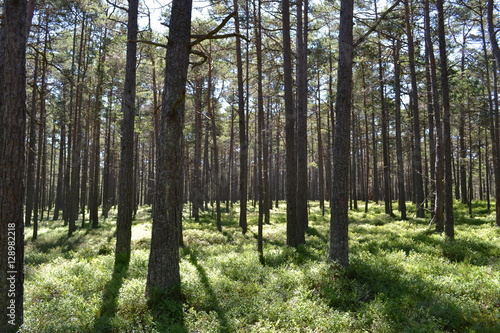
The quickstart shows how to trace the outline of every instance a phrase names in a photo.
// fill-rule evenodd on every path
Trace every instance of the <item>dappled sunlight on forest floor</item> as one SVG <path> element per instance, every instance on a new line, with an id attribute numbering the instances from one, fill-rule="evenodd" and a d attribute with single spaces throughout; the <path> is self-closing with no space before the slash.
<path id="1" fill-rule="evenodd" d="M 152 309 L 145 296 L 145 290 L 151 230 L 151 207 L 141 207 L 134 221 L 132 237 L 133 253 L 128 267 L 114 272 L 115 211 L 96 229 L 80 229 L 69 239 L 62 221 L 42 221 L 36 242 L 27 237 L 26 254 L 26 273 L 25 326 L 21 332 L 320 332 L 500 332 L 500 230 L 494 226 L 494 218 L 479 201 L 474 204 L 474 217 L 467 216 L 467 208 L 456 204 L 456 240 L 449 241 L 429 228 L 429 219 L 412 219 L 405 221 L 386 216 L 382 207 L 371 203 L 367 214 L 361 209 L 350 212 L 350 268 L 329 267 L 326 263 L 329 222 L 329 214 L 322 216 L 317 202 L 311 202 L 309 210 L 309 224 L 305 245 L 295 249 L 286 246 L 286 206 L 282 203 L 271 211 L 271 223 L 264 226 L 264 265 L 260 264 L 257 249 L 257 209 L 249 204 L 249 232 L 243 236 L 238 226 L 238 208 L 236 204 L 229 212 L 223 211 L 222 232 L 217 232 L 214 211 L 203 212 L 198 223 L 191 220 L 187 207 L 184 216 L 184 247 L 180 249 L 183 307 L 165 300 Z M 414 215 L 414 207 L 410 206 L 409 217 Z"/>

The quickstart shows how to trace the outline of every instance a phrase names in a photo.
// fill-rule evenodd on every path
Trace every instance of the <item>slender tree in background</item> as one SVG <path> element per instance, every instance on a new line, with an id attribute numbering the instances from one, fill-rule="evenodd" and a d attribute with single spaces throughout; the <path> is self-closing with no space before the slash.
<path id="1" fill-rule="evenodd" d="M 203 197 L 201 177 L 201 154 L 202 132 L 202 98 L 203 78 L 200 77 L 195 79 L 194 84 L 194 89 L 195 93 L 194 100 L 194 130 L 195 132 L 194 153 L 193 187 L 191 201 L 192 199 L 192 214 L 196 222 L 199 221 L 199 213 L 203 205 Z"/>
<path id="2" fill-rule="evenodd" d="M 24 278 L 24 222 L 23 218 L 25 157 L 26 100 L 26 69 L 27 13 L 27 0 L 6 0 L 3 4 L 3 17 L 0 29 L 0 282 L 0 327 L 4 333 L 17 332 L 23 322 Z"/>
<path id="3" fill-rule="evenodd" d="M 99 60 L 97 70 L 97 83 L 95 93 L 95 98 L 96 98 L 94 110 L 91 116 L 93 123 L 92 148 L 92 157 L 90 183 L 89 206 L 91 223 L 93 228 L 99 227 L 99 197 L 100 153 L 100 147 L 101 115 L 101 109 L 103 105 L 103 94 L 105 74 L 104 63 L 106 59 L 107 49 L 107 38 L 108 28 L 105 27 L 104 37 L 99 52 Z"/>
<path id="4" fill-rule="evenodd" d="M 138 23 L 138 0 L 129 0 L 128 15 L 128 25 L 125 80 L 122 104 L 122 109 L 123 117 L 121 131 L 121 151 L 120 164 L 117 227 L 117 234 L 115 258 L 115 265 L 121 261 L 128 263 L 130 256 L 131 231 L 133 215 L 134 201 L 134 129 L 136 89 L 136 63 Z"/>
<path id="5" fill-rule="evenodd" d="M 443 125 L 444 161 L 444 209 L 445 235 L 449 240 L 454 238 L 453 196 L 452 163 L 451 125 L 450 114 L 450 104 L 447 55 L 444 17 L 443 0 L 437 0 L 436 4 L 438 12 L 438 31 L 439 43 L 440 61 L 441 77 L 442 107 L 443 112 L 442 121 Z"/>
<path id="6" fill-rule="evenodd" d="M 394 42 L 393 54 L 394 62 L 395 104 L 395 120 L 396 142 L 397 168 L 398 203 L 398 208 L 401 214 L 401 219 L 405 220 L 407 218 L 406 207 L 406 197 L 404 179 L 404 169 L 403 154 L 402 141 L 401 118 L 401 93 L 400 74 L 401 70 L 400 61 L 400 56 L 401 42 L 399 39 Z"/>
<path id="7" fill-rule="evenodd" d="M 169 28 L 169 35 L 166 54 L 165 80 L 161 113 L 161 124 L 157 158 L 156 191 L 154 210 L 151 242 L 146 291 L 150 298 L 166 296 L 180 301 L 179 243 L 180 244 L 183 201 L 183 147 L 184 143 L 183 136 L 187 73 L 189 64 L 192 2 L 191 0 L 173 0 Z"/>
<path id="8" fill-rule="evenodd" d="M 336 120 L 333 154 L 333 182 L 331 198 L 331 216 L 329 238 L 328 262 L 332 263 L 335 262 L 345 267 L 349 266 L 348 229 L 348 213 L 349 177 L 345 176 L 349 174 L 350 134 L 350 127 L 353 69 L 352 71 L 353 59 L 353 14 L 354 0 L 342 0 L 341 4 L 339 34 L 339 52 L 336 106 L 335 110 Z"/>

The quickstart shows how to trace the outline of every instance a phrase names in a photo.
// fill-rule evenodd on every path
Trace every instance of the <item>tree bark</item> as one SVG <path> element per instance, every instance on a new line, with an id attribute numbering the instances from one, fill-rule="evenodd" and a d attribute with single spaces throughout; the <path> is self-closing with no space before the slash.
<path id="1" fill-rule="evenodd" d="M 443 132 L 441 117 L 441 112 L 439 102 L 438 82 L 437 78 L 436 69 L 437 68 L 432 43 L 431 36 L 430 13 L 429 0 L 425 0 L 424 4 L 425 26 L 425 40 L 426 56 L 428 60 L 429 68 L 428 68 L 431 87 L 434 116 L 435 138 L 435 183 L 434 206 L 433 216 L 436 226 L 436 231 L 441 233 L 444 229 L 444 183 Z"/>
<path id="2" fill-rule="evenodd" d="M 287 245 L 295 247 L 302 243 L 300 236 L 300 229 L 297 218 L 297 188 L 296 183 L 297 179 L 296 138 L 296 115 L 294 106 L 293 93 L 292 65 L 291 50 L 290 23 L 290 4 L 289 0 L 282 0 L 283 47 L 284 67 L 284 94 L 285 110 L 286 158 L 286 191 L 287 213 Z"/>
<path id="3" fill-rule="evenodd" d="M 128 264 L 130 258 L 131 246 L 131 232 L 134 204 L 134 132 L 135 110 L 136 86 L 136 63 L 137 43 L 133 42 L 137 40 L 138 26 L 138 0 L 129 0 L 128 15 L 128 26 L 126 60 L 126 68 L 122 108 L 123 118 L 121 128 L 121 151 L 120 162 L 118 208 L 116 241 L 115 264 L 121 263 Z"/>
<path id="4" fill-rule="evenodd" d="M 151 242 L 146 291 L 149 298 L 164 297 L 180 300 L 179 244 L 180 243 L 183 201 L 183 138 L 186 86 L 189 57 L 191 47 L 190 39 L 192 0 L 173 0 L 172 5 L 169 36 L 166 54 L 165 80 L 161 113 L 161 120 L 160 139 L 158 143 L 156 194 L 154 210 Z"/>
<path id="5" fill-rule="evenodd" d="M 23 322 L 24 276 L 24 223 L 23 219 L 25 156 L 26 100 L 26 74 L 27 8 L 27 0 L 5 0 L 3 7 L 3 24 L 0 28 L 0 282 L 0 326 L 5 333 L 17 332 Z"/>
<path id="6" fill-rule="evenodd" d="M 234 18 L 235 22 L 236 44 L 237 78 L 238 86 L 238 122 L 239 130 L 240 152 L 240 170 L 239 177 L 240 207 L 239 224 L 244 235 L 247 231 L 247 198 L 248 184 L 248 141 L 245 108 L 244 86 L 243 75 L 242 54 L 240 31 L 238 0 L 234 0 L 234 9 L 236 13 Z"/>
<path id="7" fill-rule="evenodd" d="M 307 21 L 308 12 L 307 8 L 308 0 L 297 0 L 297 70 L 296 74 L 297 78 L 296 107 L 297 117 L 296 128 L 297 132 L 296 139 L 297 177 L 295 183 L 297 187 L 296 209 L 298 230 L 297 231 L 297 245 L 305 243 L 305 232 L 308 226 L 308 209 L 307 205 L 308 193 L 307 150 L 307 111 L 308 97 L 307 58 L 307 31 L 308 19 Z"/>
<path id="8" fill-rule="evenodd" d="M 354 0 L 342 0 L 341 5 L 339 35 L 339 51 L 337 93 L 335 115 L 336 113 L 336 122 L 333 155 L 334 166 L 333 167 L 333 181 L 331 203 L 330 239 L 329 241 L 328 262 L 332 263 L 336 262 L 342 266 L 347 267 L 349 264 L 348 231 L 348 213 L 349 177 L 347 177 L 349 168 L 350 140 L 349 130 L 350 126 L 352 92 L 353 38 L 353 14 Z"/>
<path id="9" fill-rule="evenodd" d="M 443 118 L 443 132 L 444 154 L 444 201 L 445 235 L 447 239 L 454 239 L 454 226 L 452 181 L 452 163 L 451 130 L 449 89 L 447 56 L 444 19 L 443 0 L 437 0 L 436 4 L 438 12 L 438 27 L 439 45 L 440 57 L 441 79 Z"/>
<path id="10" fill-rule="evenodd" d="M 410 69 L 411 85 L 411 101 L 413 121 L 413 127 L 414 143 L 412 161 L 414 185 L 414 190 L 417 209 L 417 217 L 423 218 L 425 216 L 424 207 L 424 196 L 422 170 L 421 134 L 420 129 L 419 112 L 418 93 L 416 71 L 416 67 L 415 50 L 411 22 L 409 3 L 410 0 L 404 0 L 405 12 L 406 32 L 408 40 L 408 52 Z"/>
<path id="11" fill-rule="evenodd" d="M 401 40 L 396 40 L 394 44 L 393 57 L 394 55 L 394 70 L 395 92 L 395 110 L 396 144 L 397 166 L 398 192 L 398 208 L 401 214 L 401 220 L 407 220 L 406 205 L 406 195 L 405 191 L 403 151 L 402 142 L 401 117 L 401 98 L 400 75 L 401 70 L 400 65 L 400 59 L 399 55 L 401 46 Z"/>
<path id="12" fill-rule="evenodd" d="M 495 184 L 496 210 L 496 225 L 500 228 L 500 154 L 499 129 L 498 122 L 499 124 L 498 107 L 497 108 L 498 103 L 496 98 L 495 106 L 491 107 L 490 119 L 492 130 L 493 164 L 494 164 Z M 497 64 L 500 62 L 500 48 L 496 39 L 496 33 L 493 21 L 493 12 L 494 2 L 493 0 L 489 0 L 488 3 L 487 13 L 488 29 L 492 50 Z M 500 66 L 496 65 L 497 70 Z"/>

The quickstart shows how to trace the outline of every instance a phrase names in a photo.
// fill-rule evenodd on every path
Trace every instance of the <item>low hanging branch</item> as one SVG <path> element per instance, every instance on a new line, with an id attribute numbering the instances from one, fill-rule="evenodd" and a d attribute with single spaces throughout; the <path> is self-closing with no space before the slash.
<path id="1" fill-rule="evenodd" d="M 402 0 L 396 0 L 396 1 L 390 8 L 385 11 L 370 29 L 353 44 L 354 49 L 355 48 L 365 41 L 368 36 L 373 32 L 374 32 L 380 23 L 385 19 L 387 15 L 393 11 L 399 4 Z"/>

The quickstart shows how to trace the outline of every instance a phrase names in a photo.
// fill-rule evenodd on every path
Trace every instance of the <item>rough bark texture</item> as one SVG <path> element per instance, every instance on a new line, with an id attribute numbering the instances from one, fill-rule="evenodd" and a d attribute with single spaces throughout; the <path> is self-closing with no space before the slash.
<path id="1" fill-rule="evenodd" d="M 414 183 L 414 190 L 417 208 L 417 217 L 425 217 L 424 206 L 424 196 L 422 170 L 422 161 L 420 124 L 419 117 L 418 94 L 416 71 L 415 49 L 414 44 L 410 17 L 409 0 L 405 0 L 405 12 L 406 30 L 408 41 L 408 52 L 410 69 L 411 85 L 411 101 L 413 120 L 413 127 L 414 143 L 412 160 Z"/>
<path id="2" fill-rule="evenodd" d="M 406 207 L 406 197 L 404 180 L 405 178 L 404 169 L 402 139 L 401 118 L 401 98 L 400 75 L 400 70 L 401 72 L 399 54 L 401 46 L 401 43 L 398 39 L 395 43 L 394 52 L 394 65 L 395 99 L 395 108 L 396 146 L 397 162 L 398 204 L 398 208 L 401 214 L 401 219 L 405 220 L 407 218 Z"/>
<path id="3" fill-rule="evenodd" d="M 334 164 L 332 177 L 333 177 L 330 230 L 328 261 L 337 263 L 345 267 L 349 265 L 348 250 L 348 213 L 349 177 L 347 177 L 349 170 L 350 138 L 349 132 L 350 128 L 352 88 L 353 42 L 353 0 L 341 0 L 341 6 L 339 36 L 339 52 L 337 94 L 335 114 L 336 112 L 336 122 L 333 155 Z"/>
<path id="4" fill-rule="evenodd" d="M 433 99 L 432 101 L 433 105 L 435 130 L 435 184 L 434 207 L 433 217 L 436 225 L 436 231 L 441 233 L 444 229 L 444 186 L 443 179 L 444 175 L 443 152 L 443 141 L 441 115 L 441 111 L 439 105 L 439 95 L 437 82 L 436 65 L 434 50 L 432 46 L 431 34 L 429 1 L 425 0 L 424 3 L 425 25 L 426 55 L 428 59 L 429 67 L 429 74 L 431 83 L 431 87 Z"/>
<path id="5" fill-rule="evenodd" d="M 491 132 L 492 138 L 493 156 L 495 180 L 495 191 L 497 204 L 496 205 L 496 225 L 500 227 L 500 154 L 498 153 L 500 150 L 499 143 L 498 108 L 496 103 L 495 107 L 491 107 L 491 125 L 493 130 Z M 487 14 L 488 30 L 493 54 L 497 63 L 500 63 L 500 48 L 496 39 L 496 34 L 495 27 L 493 23 L 493 10 L 494 4 L 493 0 L 489 0 L 488 3 Z M 500 68 L 498 65 L 497 68 Z"/>
<path id="6" fill-rule="evenodd" d="M 308 215 L 307 198 L 309 194 L 308 190 L 307 149 L 307 105 L 308 101 L 307 58 L 307 0 L 299 0 L 297 3 L 297 75 L 297 125 L 296 147 L 297 159 L 297 177 L 296 181 L 297 191 L 297 221 L 299 229 L 297 235 L 299 244 L 305 243 L 305 232 L 308 226 Z"/>
<path id="7" fill-rule="evenodd" d="M 283 45 L 284 67 L 284 92 L 285 112 L 286 160 L 286 191 L 287 213 L 287 245 L 296 247 L 301 242 L 297 234 L 299 230 L 297 223 L 297 207 L 296 209 L 297 188 L 296 184 L 297 180 L 296 155 L 295 129 L 296 119 L 293 97 L 292 63 L 291 54 L 290 19 L 290 4 L 288 0 L 282 0 L 283 30 Z"/>
<path id="8" fill-rule="evenodd" d="M 121 151 L 119 181 L 119 188 L 117 226 L 117 234 L 115 258 L 115 263 L 122 259 L 128 262 L 130 256 L 131 232 L 134 204 L 134 129 L 136 86 L 136 63 L 137 43 L 131 41 L 137 40 L 138 25 L 137 21 L 138 11 L 138 0 L 129 0 L 128 17 L 128 26 L 125 82 L 122 103 L 122 107 L 123 119 L 121 129 Z"/>
<path id="9" fill-rule="evenodd" d="M 453 197 L 452 162 L 451 126 L 450 117 L 450 99 L 449 92 L 448 71 L 444 19 L 443 0 L 437 0 L 436 4 L 438 11 L 438 26 L 439 46 L 440 56 L 441 78 L 442 102 L 443 118 L 442 116 L 443 128 L 444 158 L 444 223 L 445 234 L 448 239 L 454 239 L 454 233 Z"/>
<path id="10" fill-rule="evenodd" d="M 245 106 L 244 89 L 243 73 L 241 41 L 241 37 L 236 37 L 236 52 L 237 70 L 238 92 L 238 119 L 239 129 L 240 151 L 240 172 L 239 176 L 240 204 L 240 209 L 239 224 L 242 229 L 242 233 L 245 234 L 247 230 L 247 201 L 248 179 L 248 142 L 246 126 Z M 234 9 L 236 13 L 234 18 L 235 22 L 235 32 L 238 36 L 240 32 L 238 0 L 234 0 Z"/>
<path id="11" fill-rule="evenodd" d="M 0 129 L 0 256 L 0 327 L 3 333 L 17 332 L 23 320 L 24 245 L 23 200 L 24 193 L 25 143 L 26 111 L 26 70 L 25 66 L 27 33 L 26 24 L 27 1 L 19 0 L 8 0 L 4 2 L 3 15 L 3 24 L 0 28 Z"/>
<path id="12" fill-rule="evenodd" d="M 189 63 L 192 0 L 173 0 L 171 13 L 169 39 L 167 46 L 166 57 L 165 81 L 161 114 L 160 136 L 158 144 L 156 194 L 153 216 L 151 247 L 147 280 L 147 293 L 149 297 L 158 296 L 165 296 L 180 300 L 179 243 L 180 244 L 183 201 L 183 136 L 187 72 Z"/>

